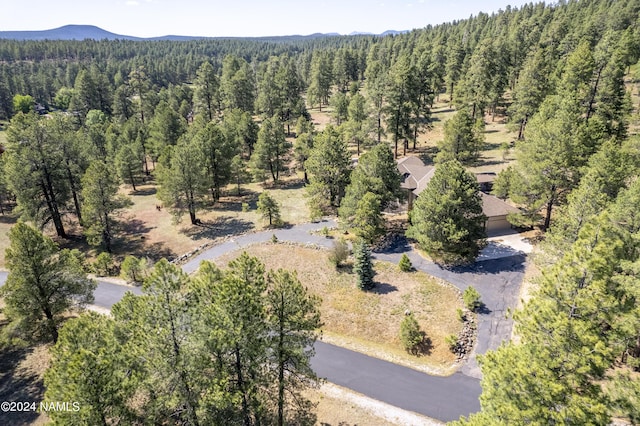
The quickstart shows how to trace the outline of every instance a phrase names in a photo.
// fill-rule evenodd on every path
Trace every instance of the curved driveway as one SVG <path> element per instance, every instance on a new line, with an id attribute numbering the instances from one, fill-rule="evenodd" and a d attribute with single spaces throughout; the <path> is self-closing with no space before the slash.
<path id="1" fill-rule="evenodd" d="M 479 317 L 477 344 L 474 353 L 460 371 L 448 377 L 431 376 L 415 370 L 332 345 L 318 341 L 315 346 L 316 354 L 312 361 L 313 368 L 320 377 L 378 400 L 443 421 L 451 421 L 479 410 L 480 373 L 474 354 L 497 348 L 502 341 L 510 339 L 512 321 L 504 318 L 508 307 L 515 307 L 524 272 L 526 257 L 523 253 L 501 249 L 498 256 L 485 254 L 497 248 L 490 246 L 473 266 L 455 269 L 443 269 L 419 256 L 403 239 L 396 246 L 374 255 L 376 259 L 397 263 L 402 253 L 407 253 L 415 268 L 445 280 L 462 290 L 472 284 L 480 293 L 485 306 Z M 255 243 L 269 241 L 274 233 L 279 240 L 330 247 L 334 240 L 310 233 L 325 227 L 332 227 L 336 225 L 334 221 L 298 225 L 285 229 L 248 234 L 236 237 L 202 252 L 181 267 L 188 273 L 195 272 L 202 260 L 208 260 Z M 140 295 L 140 289 L 99 280 L 95 295 L 95 305 L 109 309 L 128 290 Z M 6 279 L 6 272 L 0 271 L 0 286 Z"/>

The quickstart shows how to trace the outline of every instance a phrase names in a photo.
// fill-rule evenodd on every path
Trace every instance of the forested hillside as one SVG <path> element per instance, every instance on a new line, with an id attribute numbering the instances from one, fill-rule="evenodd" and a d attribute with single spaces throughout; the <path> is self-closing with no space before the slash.
<path id="1" fill-rule="evenodd" d="M 193 227 L 202 226 L 202 213 L 219 208 L 221 201 L 250 182 L 262 182 L 262 188 L 280 188 L 291 174 L 299 171 L 311 220 L 331 214 L 367 244 L 386 233 L 382 211 L 402 196 L 395 158 L 419 152 L 443 171 L 436 181 L 469 180 L 468 193 L 477 194 L 476 184 L 462 166 L 475 166 L 484 148 L 485 125 L 503 120 L 515 134 L 505 148 L 516 156 L 496 178 L 494 194 L 518 206 L 521 212 L 508 219 L 517 226 L 539 229 L 541 242 L 535 261 L 541 272 L 532 297 L 515 316 L 519 340 L 483 357 L 482 411 L 462 424 L 608 424 L 616 416 L 640 422 L 640 280 L 639 169 L 640 0 L 571 0 L 551 5 L 531 4 L 396 35 L 178 41 L 0 41 L 0 145 L 0 214 L 16 215 L 60 241 L 81 239 L 109 259 L 132 201 L 121 188 L 154 187 L 157 211 L 168 210 L 177 224 L 186 216 Z M 304 398 L 285 411 L 285 387 L 295 395 L 314 379 L 305 349 L 320 322 L 316 301 L 285 271 L 266 273 L 257 260 L 247 256 L 223 271 L 211 266 L 190 279 L 162 260 L 145 283 L 145 297 L 124 299 L 116 308 L 113 319 L 84 316 L 63 331 L 54 351 L 55 367 L 47 374 L 47 391 L 52 401 L 71 392 L 105 398 L 105 389 L 82 387 L 91 382 L 63 360 L 71 353 L 79 353 L 73 336 L 89 339 L 92 326 L 104 331 L 90 342 L 110 370 L 97 377 L 106 389 L 119 388 L 85 415 L 90 419 L 139 421 L 144 411 L 131 402 L 137 399 L 159 423 L 178 419 L 185 424 L 308 421 Z M 419 148 L 435 124 L 433 109 L 445 101 L 452 118 L 441 126 L 444 136 L 431 151 Z M 289 309 L 300 338 L 284 348 L 274 339 L 282 325 L 277 309 Z M 279 204 L 264 190 L 255 204 L 272 228 L 281 225 Z M 175 314 L 187 325 L 172 331 L 175 345 L 136 326 L 156 320 L 168 335 Z M 36 335 L 58 339 L 57 322 L 47 316 Z M 277 302 L 285 291 L 295 292 L 301 312 Z M 141 345 L 151 347 L 153 366 L 136 365 Z M 12 229 L 12 245 L 22 234 L 40 242 L 22 223 Z M 78 271 L 82 253 L 66 250 L 63 257 Z M 329 113 L 330 123 L 315 127 L 311 114 Z M 217 291 L 243 295 L 226 307 Z M 200 377 L 200 366 L 220 370 L 220 376 Z M 281 372 L 274 378 L 260 368 L 267 363 Z M 25 322 L 17 321 L 14 334 L 23 338 L 31 332 L 18 332 Z M 66 389 L 60 384 L 75 377 L 79 385 Z M 466 251 L 458 244 L 446 243 L 456 255 Z M 131 362 L 133 374 L 117 365 Z M 19 264 L 14 250 L 8 266 Z M 112 350 L 117 339 L 124 354 Z M 290 367 L 300 379 L 282 372 Z M 195 310 L 207 311 L 199 320 Z M 260 341 L 246 338 L 255 332 Z"/>

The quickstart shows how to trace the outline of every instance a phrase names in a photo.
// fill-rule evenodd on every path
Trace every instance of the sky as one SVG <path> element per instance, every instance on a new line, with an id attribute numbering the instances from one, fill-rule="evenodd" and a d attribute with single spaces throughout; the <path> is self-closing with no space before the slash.
<path id="1" fill-rule="evenodd" d="M 331 33 L 348 34 L 352 32 L 366 32 L 378 34 L 388 30 L 409 30 L 467 18 L 480 12 L 496 12 L 510 4 L 515 7 L 528 2 L 524 0 L 384 0 L 318 0 L 312 1 L 278 0 L 54 0 L 10 0 L 2 2 L 0 17 L 0 31 L 53 29 L 68 24 L 94 25 L 117 34 L 141 37 L 156 37 L 166 35 L 202 36 L 213 37 L 248 37 L 286 35 L 306 35 L 316 33 Z"/>

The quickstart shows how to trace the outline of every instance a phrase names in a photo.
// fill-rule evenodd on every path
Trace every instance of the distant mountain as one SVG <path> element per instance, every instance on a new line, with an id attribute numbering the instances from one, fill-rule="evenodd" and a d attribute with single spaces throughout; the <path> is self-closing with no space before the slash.
<path id="1" fill-rule="evenodd" d="M 379 35 L 382 35 L 380 36 L 397 35 L 407 33 L 410 31 L 406 30 L 399 31 L 393 30 L 388 30 Z"/>
<path id="2" fill-rule="evenodd" d="M 256 37 L 206 37 L 188 36 L 170 35 L 159 37 L 145 38 L 116 34 L 105 30 L 96 26 L 88 25 L 67 25 L 55 29 L 36 31 L 0 31 L 0 39 L 27 40 L 83 40 L 87 39 L 100 40 L 131 40 L 135 41 L 150 40 L 186 41 L 206 38 L 225 39 L 246 39 L 261 40 L 271 42 L 281 42 L 298 39 L 341 36 L 337 33 L 316 33 L 304 36 L 300 35 Z M 392 31 L 385 31 L 382 35 L 399 34 L 407 31 Z M 373 35 L 372 33 L 358 32 L 353 32 L 348 35 Z"/>
<path id="3" fill-rule="evenodd" d="M 140 38 L 115 34 L 95 26 L 87 25 L 67 25 L 65 26 L 49 30 L 35 31 L 0 31 L 0 38 L 6 39 L 23 40 L 81 40 L 88 39 L 101 40 L 105 39 L 110 40 L 120 39 L 131 40 L 143 40 Z"/>

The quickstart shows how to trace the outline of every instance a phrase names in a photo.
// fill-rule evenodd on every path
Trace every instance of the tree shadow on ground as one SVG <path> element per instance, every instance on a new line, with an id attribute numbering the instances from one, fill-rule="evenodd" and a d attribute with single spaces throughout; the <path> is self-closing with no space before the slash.
<path id="1" fill-rule="evenodd" d="M 430 337 L 428 337 L 424 331 L 420 332 L 422 339 L 420 343 L 419 343 L 410 350 L 408 352 L 413 355 L 417 357 L 425 356 L 429 356 L 433 349 L 433 343 Z"/>
<path id="2" fill-rule="evenodd" d="M 489 160 L 479 159 L 478 161 L 474 162 L 473 166 L 475 167 L 479 167 L 497 165 L 504 164 L 505 162 L 504 160 L 500 160 L 490 159 Z"/>
<path id="3" fill-rule="evenodd" d="M 149 227 L 145 222 L 138 219 L 130 218 L 124 221 L 119 223 L 118 225 L 126 235 L 127 234 L 131 235 L 146 234 L 156 227 Z"/>
<path id="4" fill-rule="evenodd" d="M 213 239 L 229 235 L 237 235 L 252 230 L 255 225 L 251 222 L 231 217 L 226 216 L 217 218 L 214 222 L 202 221 L 198 225 L 194 225 L 182 231 L 183 234 L 194 240 L 209 239 Z"/>
<path id="5" fill-rule="evenodd" d="M 145 241 L 144 235 L 140 235 L 138 236 L 134 236 L 124 239 L 120 239 L 114 242 L 113 247 L 114 254 L 119 255 L 123 257 L 130 254 L 140 258 L 148 258 L 154 262 L 164 259 L 171 260 L 178 256 L 172 249 L 168 247 L 162 242 L 158 242 L 150 244 Z"/>
<path id="6" fill-rule="evenodd" d="M 17 215 L 7 214 L 1 215 L 0 213 L 0 223 L 7 224 L 13 224 L 17 223 L 18 219 L 18 217 Z"/>
<path id="7" fill-rule="evenodd" d="M 398 291 L 398 289 L 396 286 L 386 283 L 384 283 L 376 282 L 374 288 L 370 291 L 373 293 L 384 295 L 393 292 Z"/>
<path id="8" fill-rule="evenodd" d="M 0 401 L 31 402 L 38 404 L 43 400 L 44 394 L 44 387 L 43 382 L 39 375 L 26 369 L 19 368 L 19 365 L 27 356 L 33 352 L 33 348 L 22 348 L 8 345 L 0 348 Z M 0 411 L 0 424 L 7 425 L 29 425 L 35 422 L 39 415 L 37 411 L 9 412 Z"/>
<path id="9" fill-rule="evenodd" d="M 400 254 L 409 252 L 411 249 L 409 242 L 405 236 L 401 235 L 396 240 L 393 245 L 387 246 L 380 250 L 373 250 L 373 253 L 390 254 Z"/>
<path id="10" fill-rule="evenodd" d="M 488 315 L 492 313 L 493 311 L 487 307 L 487 306 L 485 303 L 481 302 L 479 307 L 475 309 L 475 311 L 474 312 L 480 315 Z"/>
<path id="11" fill-rule="evenodd" d="M 149 196 L 154 195 L 158 192 L 156 187 L 152 187 L 150 188 L 140 189 L 136 189 L 135 191 L 131 188 L 130 192 L 129 190 L 129 195 L 138 196 Z"/>

